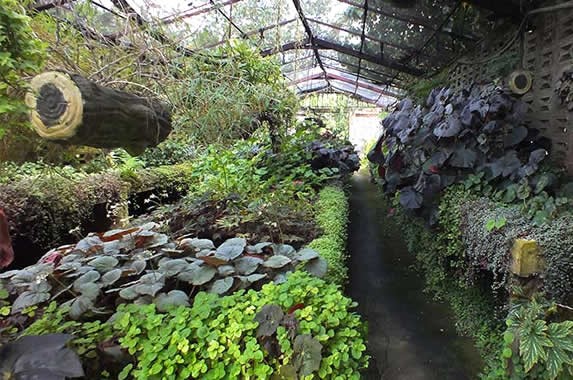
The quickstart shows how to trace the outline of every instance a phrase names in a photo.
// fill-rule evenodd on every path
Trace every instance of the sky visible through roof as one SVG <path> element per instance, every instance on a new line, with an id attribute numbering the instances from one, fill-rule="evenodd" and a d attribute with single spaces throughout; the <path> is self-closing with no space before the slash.
<path id="1" fill-rule="evenodd" d="M 231 39 L 245 39 L 258 48 L 263 55 L 276 56 L 286 77 L 297 92 L 301 94 L 319 91 L 336 91 L 354 95 L 372 103 L 387 104 L 389 97 L 401 95 L 406 84 L 430 73 L 436 72 L 471 47 L 488 30 L 488 25 L 478 20 L 480 13 L 460 0 L 219 0 L 94 0 L 90 2 L 102 9 L 118 10 L 118 4 L 125 3 L 145 22 L 160 27 L 169 39 L 193 52 L 208 51 L 224 44 Z M 411 3 L 416 6 L 403 6 Z"/>

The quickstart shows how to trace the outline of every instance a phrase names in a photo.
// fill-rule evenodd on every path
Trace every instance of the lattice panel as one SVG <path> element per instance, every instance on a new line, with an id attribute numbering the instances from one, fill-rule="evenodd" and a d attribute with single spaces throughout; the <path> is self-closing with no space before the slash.
<path id="1" fill-rule="evenodd" d="M 525 47 L 524 68 L 532 72 L 533 76 L 533 83 L 532 88 L 523 98 L 530 108 L 526 120 L 528 126 L 539 129 L 543 135 L 551 139 L 552 143 L 552 156 L 554 160 L 566 167 L 569 173 L 573 175 L 573 127 L 568 126 L 573 116 L 560 102 L 555 92 L 556 84 L 565 70 L 573 68 L 573 9 L 569 9 L 535 16 L 531 21 L 532 31 L 527 32 L 525 36 Z M 489 82 L 496 78 L 488 68 L 497 64 L 495 59 L 486 64 L 476 65 L 466 65 L 458 64 L 453 67 L 450 73 L 450 80 L 455 89 L 460 89 L 466 87 L 476 82 Z M 468 60 L 479 60 L 497 51 L 516 33 L 509 32 L 495 42 L 488 41 L 487 45 L 482 45 L 472 56 L 463 59 Z M 518 53 L 519 44 L 517 43 L 501 57 L 497 61 Z"/>
<path id="2" fill-rule="evenodd" d="M 481 61 L 499 51 L 507 44 L 508 40 L 515 34 L 515 30 L 495 31 L 492 35 L 490 39 L 487 39 L 474 49 L 473 53 L 465 57 L 456 63 L 450 71 L 450 82 L 456 90 L 468 87 L 474 83 L 488 83 L 495 79 L 496 67 L 500 66 L 500 62 L 511 60 L 513 56 L 516 63 L 518 48 L 515 44 L 499 57 L 491 59 L 486 63 L 472 64 L 463 64 L 462 61 L 476 62 Z"/>
<path id="3" fill-rule="evenodd" d="M 530 92 L 524 96 L 524 100 L 528 103 L 529 107 L 527 122 L 530 126 L 541 130 L 543 134 L 552 139 L 552 157 L 565 165 L 569 173 L 573 174 L 573 131 L 569 126 L 571 114 L 560 102 L 555 92 L 556 84 L 565 70 L 573 67 L 573 9 L 541 15 L 532 20 L 534 31 L 526 34 L 525 45 L 525 68 L 533 73 L 533 86 Z"/>

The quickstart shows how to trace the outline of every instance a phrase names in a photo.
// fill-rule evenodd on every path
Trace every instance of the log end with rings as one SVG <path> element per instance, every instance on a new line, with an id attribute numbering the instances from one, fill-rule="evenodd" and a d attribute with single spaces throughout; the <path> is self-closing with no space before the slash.
<path id="1" fill-rule="evenodd" d="M 132 154 L 139 154 L 149 147 L 153 147 L 165 140 L 172 130 L 171 115 L 168 106 L 156 99 L 141 96 L 101 85 L 76 74 L 58 71 L 48 71 L 40 74 L 32 79 L 26 98 L 26 103 L 30 109 L 30 118 L 35 130 L 42 138 L 59 143 L 65 143 L 102 148 L 124 148 Z"/>
<path id="2" fill-rule="evenodd" d="M 81 91 L 68 74 L 61 72 L 50 71 L 40 74 L 32 79 L 29 90 L 26 96 L 26 103 L 30 109 L 30 118 L 33 126 L 36 131 L 42 138 L 50 140 L 66 140 L 74 136 L 83 119 L 83 104 Z"/>

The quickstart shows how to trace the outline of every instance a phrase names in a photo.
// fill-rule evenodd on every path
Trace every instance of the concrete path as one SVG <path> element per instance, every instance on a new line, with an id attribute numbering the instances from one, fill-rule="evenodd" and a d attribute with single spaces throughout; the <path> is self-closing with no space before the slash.
<path id="1" fill-rule="evenodd" d="M 368 345 L 373 362 L 364 378 L 369 379 L 400 380 L 475 380 L 481 364 L 479 356 L 470 339 L 459 337 L 456 333 L 450 310 L 446 305 L 434 302 L 429 295 L 423 293 L 424 281 L 411 267 L 414 262 L 412 255 L 407 252 L 399 230 L 387 219 L 387 211 L 381 206 L 379 190 L 366 177 L 354 176 L 350 200 L 350 222 L 348 246 L 350 257 L 350 282 L 347 288 L 347 294 L 359 303 L 359 312 L 367 319 L 369 326 Z"/>

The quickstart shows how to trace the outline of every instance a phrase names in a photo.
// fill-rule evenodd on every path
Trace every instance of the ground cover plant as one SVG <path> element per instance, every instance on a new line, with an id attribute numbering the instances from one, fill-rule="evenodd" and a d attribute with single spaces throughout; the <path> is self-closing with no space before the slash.
<path id="1" fill-rule="evenodd" d="M 317 210 L 316 220 L 318 225 L 324 232 L 321 236 L 311 242 L 309 246 L 319 252 L 328 263 L 330 269 L 327 276 L 329 280 L 337 284 L 343 285 L 348 279 L 345 250 L 347 234 L 349 206 L 347 196 L 342 188 L 333 186 L 328 186 L 320 191 L 318 202 L 316 206 Z"/>

